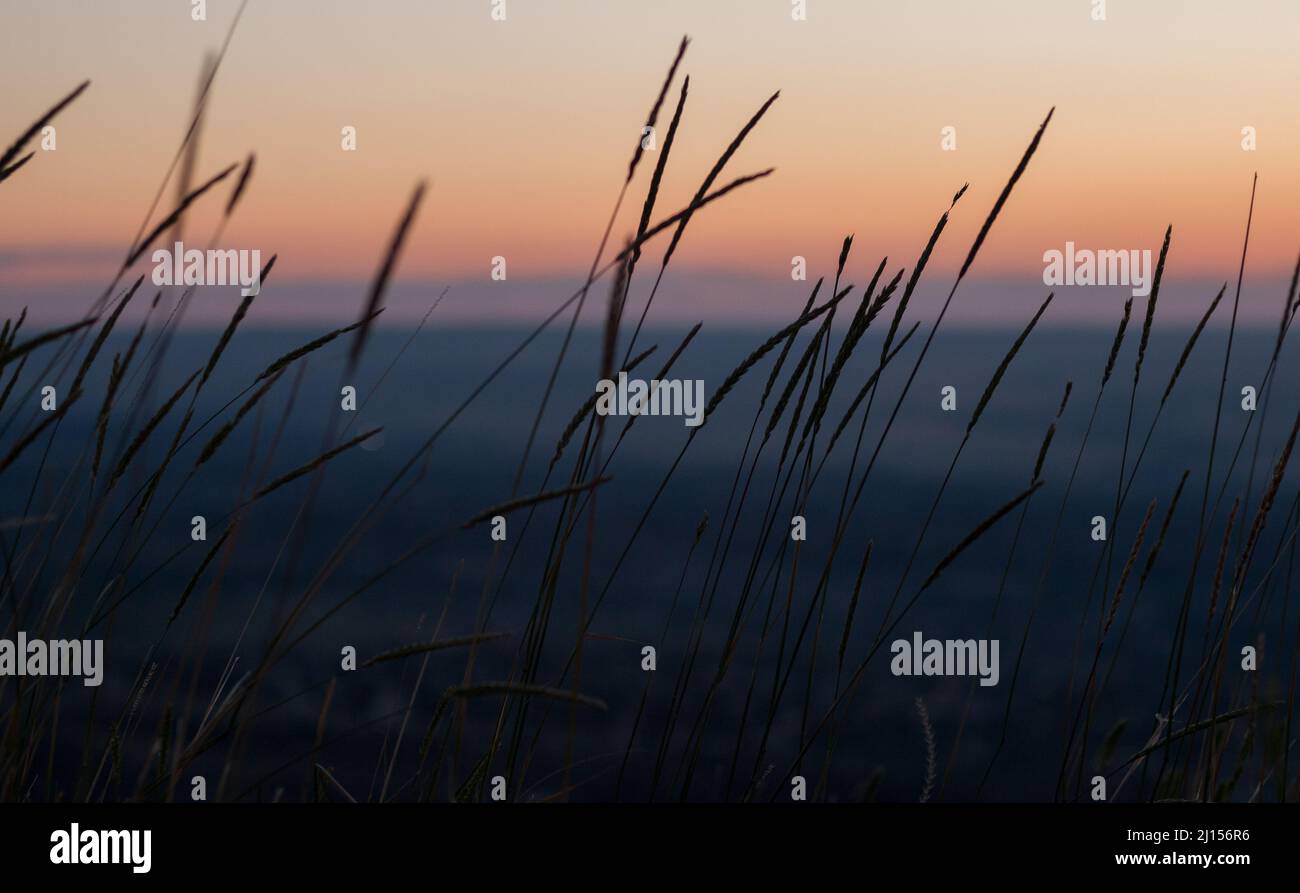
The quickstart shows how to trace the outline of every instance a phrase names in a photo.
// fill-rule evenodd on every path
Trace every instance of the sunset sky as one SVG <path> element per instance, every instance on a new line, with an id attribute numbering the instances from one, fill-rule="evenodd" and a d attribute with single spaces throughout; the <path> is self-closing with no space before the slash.
<path id="1" fill-rule="evenodd" d="M 1260 174 L 1248 273 L 1260 279 L 1287 279 L 1300 247 L 1299 3 L 1267 0 L 1226 6 L 1217 0 L 1108 0 L 1105 21 L 1092 20 L 1093 0 L 998 0 L 967 2 L 807 0 L 807 21 L 793 21 L 791 0 L 658 0 L 654 3 L 506 0 L 506 21 L 492 20 L 493 0 L 250 0 L 213 89 L 195 177 L 204 178 L 255 150 L 257 173 L 222 246 L 280 253 L 276 281 L 354 283 L 369 279 L 416 180 L 432 183 L 400 267 L 405 282 L 488 282 L 492 256 L 506 257 L 510 283 L 579 277 L 589 264 L 642 124 L 682 34 L 692 37 L 682 70 L 691 76 L 690 94 L 659 206 L 660 215 L 683 206 L 726 143 L 773 91 L 782 95 L 727 168 L 723 179 L 773 166 L 778 172 L 710 209 L 693 223 L 675 263 L 675 276 L 731 274 L 788 283 L 792 255 L 807 256 L 812 278 L 831 269 L 843 235 L 855 232 L 855 275 L 862 281 L 882 255 L 909 266 L 958 186 L 971 182 L 932 268 L 950 276 L 1041 119 L 1055 105 L 1054 122 L 973 272 L 989 280 L 1041 284 L 1042 254 L 1071 240 L 1083 248 L 1157 248 L 1166 223 L 1175 225 L 1170 277 L 1218 282 L 1235 277 L 1253 172 Z M 0 188 L 0 293 L 104 283 L 135 233 L 184 133 L 204 54 L 221 46 L 238 0 L 208 0 L 206 22 L 192 21 L 189 0 L 90 2 L 6 2 L 0 141 L 6 144 L 83 78 L 94 83 L 57 121 L 57 145 Z M 615 231 L 616 239 L 635 228 L 651 162 L 643 164 Z M 199 204 L 186 231 L 203 238 L 227 194 Z M 358 151 L 341 151 L 340 130 L 357 127 Z M 957 151 L 940 149 L 945 126 L 956 127 Z M 1257 131 L 1257 151 L 1242 151 L 1245 126 Z M 678 91 L 674 84 L 660 123 L 665 127 Z M 159 215 L 175 201 L 170 183 Z"/>

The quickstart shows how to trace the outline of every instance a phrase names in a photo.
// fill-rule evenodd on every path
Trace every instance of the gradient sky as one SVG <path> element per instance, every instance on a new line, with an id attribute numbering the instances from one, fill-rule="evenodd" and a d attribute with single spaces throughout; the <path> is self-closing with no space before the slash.
<path id="1" fill-rule="evenodd" d="M 1218 281 L 1235 277 L 1253 172 L 1260 176 L 1250 257 L 1252 275 L 1286 278 L 1300 249 L 1299 4 L 1291 0 L 1108 0 L 1106 22 L 1092 21 L 1093 0 L 807 1 L 807 22 L 792 21 L 790 0 L 658 0 L 648 3 L 565 0 L 507 0 L 507 21 L 492 21 L 490 0 L 251 0 L 214 86 L 195 176 L 204 177 L 256 150 L 255 179 L 223 245 L 281 253 L 277 282 L 358 281 L 370 278 L 413 184 L 426 176 L 433 184 L 400 267 L 406 280 L 487 281 L 492 256 L 506 256 L 512 281 L 580 275 L 589 264 L 642 123 L 682 34 L 693 38 L 684 63 L 692 87 L 659 209 L 678 209 L 743 122 L 778 88 L 782 96 L 726 169 L 729 177 L 775 165 L 776 175 L 729 198 L 694 221 L 674 266 L 788 280 L 791 255 L 806 255 L 814 277 L 832 264 L 843 234 L 854 232 L 859 266 L 873 266 L 883 254 L 909 265 L 958 186 L 972 183 L 934 262 L 936 272 L 953 271 L 1042 117 L 1055 104 L 1053 125 L 976 266 L 977 275 L 1031 284 L 1040 281 L 1043 251 L 1073 239 L 1081 248 L 1157 248 L 1166 222 L 1175 226 L 1170 275 Z M 189 0 L 102 2 L 12 0 L 5 4 L 0 140 L 6 143 L 83 78 L 94 84 L 57 122 L 58 144 L 1 187 L 0 289 L 105 280 L 135 232 L 184 133 L 204 52 L 218 48 L 239 4 L 234 0 L 209 0 L 207 22 L 191 21 Z M 614 235 L 634 229 L 651 163 L 645 163 Z M 206 235 L 224 194 L 199 206 L 187 231 Z M 342 126 L 358 127 L 358 152 L 340 151 Z M 957 128 L 958 150 L 941 151 L 940 130 Z M 1241 128 L 1257 128 L 1258 150 L 1243 152 Z"/>

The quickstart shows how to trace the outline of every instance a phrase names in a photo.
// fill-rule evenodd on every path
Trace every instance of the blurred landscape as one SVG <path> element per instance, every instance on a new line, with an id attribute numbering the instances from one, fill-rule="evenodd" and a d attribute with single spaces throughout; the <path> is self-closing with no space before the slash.
<path id="1" fill-rule="evenodd" d="M 973 690 L 969 679 L 894 677 L 883 653 L 872 664 L 845 720 L 827 784 L 827 799 L 916 799 L 925 773 L 925 749 L 913 699 L 924 698 L 943 760 L 965 727 L 953 765 L 942 765 L 945 799 L 1042 799 L 1052 788 L 1081 675 L 1086 669 L 1092 628 L 1078 651 L 1081 620 L 1098 609 L 1088 585 L 1100 547 L 1089 535 L 1093 515 L 1109 515 L 1123 435 L 1127 383 L 1108 392 L 1065 511 L 1062 536 L 1044 588 L 1001 760 L 982 791 L 979 783 L 998 738 L 1016 653 L 1051 532 L 1113 332 L 1044 327 L 1030 338 L 1009 372 L 952 481 L 917 563 L 928 569 L 977 522 L 1027 483 L 1040 441 L 1068 380 L 1076 383 L 1013 560 L 1007 565 L 1014 529 L 1006 522 L 965 555 L 916 606 L 896 635 L 1001 640 L 1002 684 Z M 151 658 L 163 673 L 204 656 L 193 683 L 204 702 L 230 658 L 253 664 L 307 570 L 319 566 L 369 500 L 478 381 L 527 333 L 509 328 L 441 328 L 435 319 L 403 350 L 410 332 L 380 331 L 354 380 L 360 403 L 354 430 L 383 426 L 382 440 L 342 456 L 329 468 L 303 542 L 298 577 L 285 579 L 284 538 L 308 484 L 301 482 L 270 498 L 251 516 L 216 597 Z M 420 659 L 340 673 L 340 647 L 353 644 L 363 660 L 422 638 L 444 609 L 440 638 L 472 634 L 492 543 L 481 525 L 404 564 L 328 620 L 269 676 L 233 794 L 269 800 L 279 787 L 298 797 L 305 763 L 290 758 L 312 751 L 325 680 L 338 679 L 325 745 L 316 756 L 353 794 L 371 789 L 400 721 Z M 670 712 L 671 679 L 685 658 L 704 562 L 685 565 L 702 514 L 721 519 L 763 375 L 753 375 L 710 420 L 614 579 L 584 652 L 583 691 L 608 703 L 608 711 L 578 713 L 575 799 L 611 799 L 643 695 L 646 700 L 621 781 L 623 797 L 646 796 L 654 747 Z M 944 333 L 902 409 L 847 538 L 854 555 L 837 565 L 824 606 L 829 636 L 838 644 L 861 548 L 870 539 L 875 549 L 848 649 L 853 656 L 867 649 L 975 402 L 1014 329 Z M 329 424 L 346 352 L 338 345 L 311 356 L 293 400 L 272 400 L 167 512 L 126 580 L 136 592 L 104 632 L 109 670 L 98 710 L 122 708 L 152 642 L 204 550 L 189 537 L 191 515 L 218 518 L 235 506 L 251 451 L 277 440 L 272 476 L 314 453 Z M 509 368 L 433 450 L 427 477 L 354 548 L 322 594 L 321 607 L 332 605 L 429 532 L 452 527 L 507 497 L 559 336 L 547 332 Z M 1118 747 L 1139 748 L 1159 698 L 1196 530 L 1194 498 L 1176 514 L 1098 709 L 1098 729 L 1129 721 Z M 1198 493 L 1226 330 L 1210 329 L 1156 432 L 1118 528 L 1123 552 L 1149 499 L 1166 503 L 1185 467 Z M 678 418 L 644 418 L 607 471 L 614 479 L 599 491 L 591 578 L 600 587 L 688 432 Z M 489 626 L 516 637 L 480 646 L 475 677 L 503 679 L 536 595 L 555 509 L 543 507 L 504 584 Z M 701 750 L 695 796 L 722 799 L 755 654 L 752 621 L 738 667 L 718 696 Z M 600 333 L 579 329 L 521 493 L 532 493 L 564 420 L 591 394 Z M 275 357 L 315 336 L 311 331 L 251 329 L 224 359 L 195 415 L 203 419 Z M 676 376 L 703 379 L 709 394 L 764 336 L 759 330 L 709 331 L 707 326 L 683 355 Z M 1261 687 L 1287 686 L 1292 646 L 1282 625 L 1290 602 L 1285 592 L 1233 637 L 1233 649 L 1262 637 Z M 833 454 L 806 507 L 809 555 L 826 555 L 848 465 L 848 443 Z M 1259 382 L 1275 334 L 1238 331 L 1221 440 L 1234 444 L 1245 415 L 1236 408 L 1237 382 Z M 94 429 L 94 404 L 74 408 L 44 462 L 43 480 L 61 486 Z M 1171 329 L 1153 334 L 1139 393 L 1140 432 L 1189 333 Z M 564 719 L 555 718 L 521 786 L 535 798 L 555 793 L 564 759 Z M 177 333 L 155 385 L 168 394 L 214 346 L 219 331 Z M 410 727 L 423 731 L 440 691 L 461 681 L 465 657 L 455 652 L 433 653 Z M 816 718 L 836 691 L 834 648 L 824 645 L 814 664 L 805 652 L 794 670 Z M 723 575 L 699 660 L 716 663 L 744 571 L 736 560 Z M 783 767 L 797 753 L 805 696 L 801 687 L 779 706 L 766 761 Z M 581 574 L 567 569 L 551 625 L 571 640 Z M 1296 395 L 1279 390 L 1260 456 L 1273 461 Z M 465 754 L 488 737 L 497 710 L 486 703 L 470 705 Z M 160 721 L 166 692 L 153 687 L 140 696 L 136 720 L 143 731 Z M 748 556 L 758 535 L 762 511 L 743 512 L 732 550 Z M 52 764 L 59 780 L 72 777 L 81 758 L 80 739 L 69 735 Z M 76 727 L 91 693 L 71 686 L 62 721 Z M 123 743 L 129 769 L 150 758 L 147 735 Z M 2 517 L 20 516 L 26 488 L 5 486 Z M 548 650 L 542 675 L 557 683 L 567 647 Z M 811 559 L 799 570 L 800 599 L 815 587 L 819 564 Z M 217 778 L 225 755 L 220 745 L 194 764 Z M 685 331 L 645 332 L 644 345 L 674 346 Z M 940 412 L 939 390 L 948 383 L 958 388 L 958 412 Z M 39 457 L 31 455 L 9 472 L 9 481 L 29 481 Z M 752 713 L 743 764 L 748 772 L 761 722 Z M 656 675 L 640 670 L 642 644 L 659 649 Z M 756 664 L 763 692 L 775 667 L 771 649 Z M 865 380 L 872 368 L 856 359 L 843 373 L 850 382 Z M 903 382 L 897 373 L 880 386 L 887 406 Z M 838 418 L 854 388 L 844 387 L 829 414 Z M 79 591 L 76 605 L 89 613 L 98 592 Z M 90 735 L 102 747 L 109 730 L 101 719 Z M 1238 462 L 1233 487 L 1244 485 L 1247 462 Z M 1203 561 L 1201 586 L 1207 590 L 1214 565 Z M 520 517 L 511 516 L 511 538 L 524 536 Z M 104 350 L 121 351 L 127 339 L 114 335 Z M 399 766 L 415 760 L 409 736 Z M 1297 371 L 1290 362 L 1277 372 L 1283 382 Z M 780 524 L 768 547 L 789 534 Z M 1130 342 L 1118 364 L 1132 363 Z"/>

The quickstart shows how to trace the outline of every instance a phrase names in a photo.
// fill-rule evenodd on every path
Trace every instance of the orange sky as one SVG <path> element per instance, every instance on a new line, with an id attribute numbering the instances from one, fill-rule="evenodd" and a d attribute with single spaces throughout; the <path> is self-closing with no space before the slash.
<path id="1" fill-rule="evenodd" d="M 934 266 L 953 271 L 1037 125 L 1051 105 L 1058 108 L 1042 147 L 980 258 L 977 274 L 1027 278 L 1042 274 L 1042 253 L 1069 240 L 1093 248 L 1157 248 L 1165 223 L 1175 224 L 1171 273 L 1222 280 L 1235 276 L 1252 172 L 1261 175 L 1250 258 L 1254 273 L 1288 274 L 1300 245 L 1300 103 L 1300 5 L 1291 0 L 1226 5 L 1213 0 L 1108 0 L 1106 21 L 1092 21 L 1093 0 L 807 1 L 807 21 L 792 21 L 790 0 L 659 0 L 655 3 L 506 0 L 506 21 L 492 21 L 492 0 L 251 0 L 217 80 L 201 145 L 199 177 L 257 151 L 257 175 L 224 245 L 279 253 L 282 280 L 368 279 L 415 182 L 426 176 L 433 183 L 402 262 L 402 276 L 445 281 L 488 276 L 493 255 L 506 256 L 511 280 L 585 271 L 621 181 L 632 145 L 682 33 L 693 37 L 683 68 L 692 88 L 659 208 L 683 205 L 726 142 L 773 90 L 783 95 L 726 170 L 730 177 L 774 165 L 778 172 L 697 218 L 675 265 L 782 276 L 794 254 L 807 256 L 814 275 L 832 262 L 843 234 L 853 231 L 863 267 L 884 255 L 909 265 L 958 185 L 972 182 Z M 6 3 L 0 137 L 5 143 L 84 77 L 92 88 L 56 122 L 58 145 L 0 188 L 0 286 L 61 280 L 101 281 L 135 232 L 184 131 L 203 53 L 220 46 L 238 2 L 209 0 L 207 22 L 191 21 L 189 0 L 47 1 Z M 651 163 L 645 163 L 616 235 L 633 230 Z M 199 207 L 189 232 L 206 233 L 224 195 Z M 358 152 L 340 150 L 342 126 L 358 128 Z M 940 131 L 956 127 L 958 150 L 941 151 Z M 1257 128 L 1258 150 L 1243 152 L 1241 128 Z"/>

